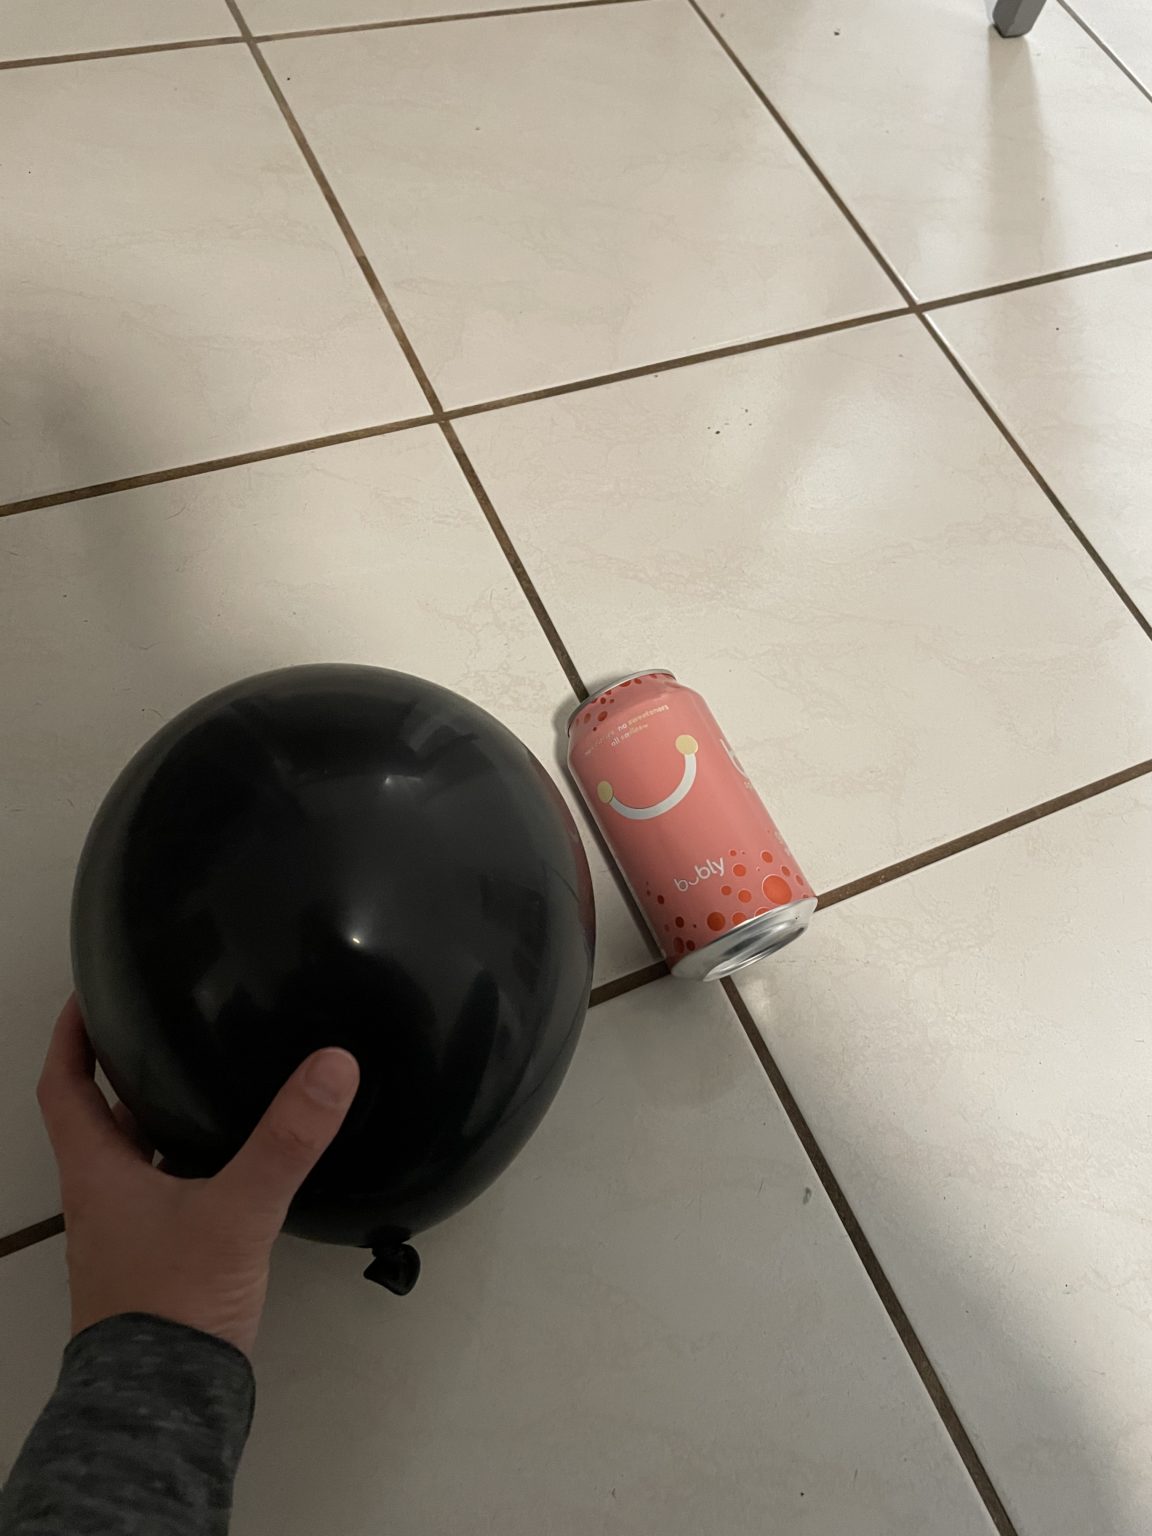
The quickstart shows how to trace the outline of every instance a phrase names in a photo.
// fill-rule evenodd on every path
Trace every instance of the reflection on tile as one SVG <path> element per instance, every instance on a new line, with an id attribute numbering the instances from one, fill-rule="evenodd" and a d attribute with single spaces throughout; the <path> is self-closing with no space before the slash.
<path id="1" fill-rule="evenodd" d="M 696 1536 L 701 1532 L 881 1536 L 990 1536 L 992 1527 L 721 993 L 668 981 L 592 1011 L 569 1076 L 539 1131 L 509 1171 L 477 1203 L 420 1241 L 425 1271 L 413 1295 L 400 1302 L 359 1279 L 360 1255 L 287 1241 L 280 1247 L 256 1361 L 260 1394 L 255 1429 L 239 1482 L 233 1536 L 481 1531 Z M 39 1253 L 0 1262 L 0 1330 L 36 1337 L 25 1371 L 11 1375 L 0 1415 L 0 1465 L 9 1458 L 37 1407 L 58 1345 L 59 1256 Z"/>
<path id="2" fill-rule="evenodd" d="M 1152 788 L 1147 780 L 1082 804 L 821 914 L 803 943 L 741 977 L 740 987 L 1022 1533 L 1140 1535 L 1152 1526 L 1152 1125 L 1148 1115 L 1152 974 Z"/>
<path id="3" fill-rule="evenodd" d="M 917 321 L 908 318 L 461 420 L 459 433 L 585 678 L 619 676 L 637 665 L 667 665 L 709 699 L 817 890 L 834 886 L 1152 755 L 1152 647 Z"/>
<path id="4" fill-rule="evenodd" d="M 1142 97 L 1060 6 L 1051 3 L 1027 40 L 1004 40 L 988 27 L 985 9 L 973 0 L 859 0 L 848 8 L 838 0 L 702 0 L 709 14 L 886 255 L 920 298 L 931 298 L 1152 248 L 1152 103 Z"/>
<path id="5" fill-rule="evenodd" d="M 1152 415 L 1152 361 L 1143 320 L 1152 310 L 1152 262 L 1067 280 L 935 312 L 933 320 L 1128 592 L 1152 619 L 1152 522 L 1148 516 L 1152 455 L 1147 425 Z"/>
<path id="6" fill-rule="evenodd" d="M 47 1216 L 55 1209 L 54 1183 L 31 1094 L 49 1028 L 68 987 L 67 908 L 76 856 L 98 800 L 134 749 L 177 710 L 229 680 L 277 666 L 329 659 L 385 665 L 431 677 L 492 710 L 555 769 L 553 711 L 565 704 L 567 683 L 439 433 L 429 428 L 25 515 L 1 523 L 5 559 L 0 568 L 0 652 L 6 657 L 5 728 L 0 754 L 4 814 L 0 823 L 0 1015 L 5 1021 L 7 1070 L 0 1081 L 0 1234 Z M 598 981 L 646 964 L 650 953 L 617 894 L 597 846 L 589 840 L 599 911 Z"/>
<path id="7" fill-rule="evenodd" d="M 235 37 L 238 31 L 223 0 L 100 0 L 96 5 L 90 0 L 4 0 L 0 10 L 0 59 L 17 59 L 149 45 L 207 37 Z M 41 80 L 41 99 L 52 85 Z"/>
<path id="8" fill-rule="evenodd" d="M 0 102 L 0 193 L 8 231 L 0 251 L 0 501 L 22 498 L 424 413 L 426 403 L 246 49 L 220 47 L 47 66 L 5 73 Z"/>
<path id="9" fill-rule="evenodd" d="M 267 44 L 266 54 L 437 388 L 451 405 L 500 396 L 891 306 L 900 301 L 841 215 L 685 5 L 648 1 Z"/>
<path id="10" fill-rule="evenodd" d="M 524 8 L 553 4 L 556 0 L 242 0 L 243 13 L 252 30 L 258 34 L 329 26 L 358 25 L 407 19 L 447 16 L 511 7 Z"/>

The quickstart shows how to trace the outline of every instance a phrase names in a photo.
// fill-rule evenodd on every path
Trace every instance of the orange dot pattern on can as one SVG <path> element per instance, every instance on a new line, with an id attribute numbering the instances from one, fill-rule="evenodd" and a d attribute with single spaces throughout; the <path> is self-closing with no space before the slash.
<path id="1" fill-rule="evenodd" d="M 761 917 L 772 909 L 812 893 L 801 875 L 784 865 L 779 875 L 765 874 L 761 884 L 764 897 L 771 905 L 752 908 L 752 888 L 742 887 L 734 894 L 742 909 L 729 913 L 713 910 L 704 921 L 713 934 L 748 921 L 749 916 Z M 664 674 L 654 672 L 623 680 L 603 692 L 597 699 L 590 699 L 581 720 L 595 731 L 608 715 L 607 705 L 613 704 L 616 691 L 631 686 L 640 687 L 649 679 L 659 682 Z M 696 948 L 695 941 L 675 935 L 673 942 L 676 954 L 680 955 Z M 749 874 L 747 864 L 734 862 L 731 867 L 732 877 L 743 881 Z M 772 867 L 776 856 L 770 848 L 760 851 L 760 868 Z M 675 915 L 673 898 L 671 916 L 677 928 L 685 928 L 685 917 Z M 729 859 L 743 860 L 748 856 L 741 850 L 730 848 Z M 659 906 L 667 908 L 669 899 L 662 893 L 654 897 Z M 721 896 L 733 897 L 733 885 L 721 886 Z M 672 936 L 673 923 L 665 922 L 662 928 Z M 761 869 L 752 869 L 753 880 L 760 877 Z M 796 885 L 795 893 L 789 881 Z M 651 900 L 651 890 L 646 893 Z"/>
<path id="2" fill-rule="evenodd" d="M 595 732 L 607 717 L 607 711 L 603 706 L 613 703 L 615 690 L 633 686 L 639 686 L 649 678 L 659 681 L 661 674 L 653 673 L 624 680 L 608 689 L 597 698 L 587 700 L 589 706 L 580 718 L 585 725 L 591 724 L 591 728 Z M 592 723 L 594 710 L 596 723 Z"/>
<path id="3" fill-rule="evenodd" d="M 748 911 L 754 898 L 752 888 L 741 888 L 734 894 L 741 908 L 730 913 L 714 910 L 707 915 L 706 925 L 714 933 L 720 933 L 730 926 L 737 926 L 749 920 L 749 916 L 759 917 L 765 915 L 772 909 L 787 905 L 793 901 L 812 894 L 800 873 L 783 864 L 780 874 L 765 874 L 760 887 L 769 906 L 760 906 Z M 771 866 L 776 858 L 771 850 L 762 850 L 760 854 L 761 867 Z M 748 871 L 745 863 L 733 863 L 732 874 L 738 878 L 746 877 Z M 722 896 L 733 896 L 732 885 L 724 885 L 719 889 Z M 730 850 L 729 857 L 737 858 L 737 850 Z"/>

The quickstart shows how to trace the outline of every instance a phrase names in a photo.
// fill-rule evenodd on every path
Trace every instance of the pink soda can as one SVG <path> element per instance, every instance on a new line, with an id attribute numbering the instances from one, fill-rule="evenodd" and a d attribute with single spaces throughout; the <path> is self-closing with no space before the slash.
<path id="1" fill-rule="evenodd" d="M 782 948 L 806 930 L 818 902 L 704 699 L 663 670 L 627 675 L 577 707 L 568 722 L 570 771 L 675 976 L 690 979 L 715 980 Z"/>

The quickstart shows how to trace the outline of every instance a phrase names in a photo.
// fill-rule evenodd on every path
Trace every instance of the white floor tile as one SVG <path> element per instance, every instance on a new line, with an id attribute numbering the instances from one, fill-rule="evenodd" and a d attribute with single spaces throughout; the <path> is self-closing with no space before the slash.
<path id="1" fill-rule="evenodd" d="M 243 13 L 251 29 L 258 34 L 330 26 L 356 25 L 439 16 L 452 16 L 501 8 L 505 5 L 521 8 L 552 4 L 555 0 L 241 0 Z"/>
<path id="2" fill-rule="evenodd" d="M 399 1302 L 361 1281 L 356 1254 L 286 1242 L 278 1255 L 268 1316 L 257 1353 L 257 1424 L 240 1480 L 233 1536 L 445 1532 L 585 1532 L 822 1536 L 991 1536 L 985 1514 L 720 991 L 667 981 L 592 1011 L 567 1082 L 531 1144 L 491 1192 L 421 1242 L 425 1272 L 412 1296 Z M 0 1262 L 0 1316 L 6 1333 L 36 1318 L 41 1350 L 51 1355 L 61 1279 L 58 1256 L 35 1254 Z M 14 1446 L 37 1404 L 18 1388 L 0 1415 L 5 1450 Z"/>
<path id="3" fill-rule="evenodd" d="M 1074 9 L 1102 40 L 1142 82 L 1147 88 L 1152 89 L 1152 10 L 1145 0 L 1075 0 Z"/>
<path id="4" fill-rule="evenodd" d="M 6 1070 L 0 1081 L 0 1234 L 44 1217 L 56 1209 L 54 1184 L 32 1094 L 48 1030 L 68 989 L 68 904 L 76 857 L 100 797 L 136 747 L 182 707 L 227 681 L 269 668 L 318 660 L 355 661 L 413 671 L 461 691 L 503 719 L 559 777 L 551 714 L 567 700 L 566 681 L 440 435 L 430 428 L 102 498 L 79 506 L 34 512 L 0 523 L 0 653 L 6 657 L 0 844 L 0 1016 L 4 1019 Z M 600 919 L 597 980 L 604 980 L 648 963 L 650 952 L 617 893 L 597 846 L 589 840 Z"/>
<path id="5" fill-rule="evenodd" d="M 0 1400 L 0 1486 L 4 1481 L 27 1433 L 56 1382 L 62 1349 L 69 1335 L 69 1306 L 63 1237 L 53 1238 L 0 1260 L 0 1335 L 3 1339 L 5 1362 L 5 1390 Z"/>
<path id="6" fill-rule="evenodd" d="M 893 306 L 896 293 L 828 198 L 686 5 L 646 2 L 272 43 L 265 52 L 437 388 L 449 405 L 473 402 Z"/>
<path id="7" fill-rule="evenodd" d="M 5 209 L 6 236 L 0 249 L 0 500 L 16 499 L 423 413 L 426 402 L 246 49 L 218 47 L 16 70 L 5 74 L 0 100 L 0 199 Z"/>
<path id="8" fill-rule="evenodd" d="M 1124 586 L 1152 619 L 1152 446 L 1146 425 L 1152 416 L 1152 359 L 1147 344 L 1145 318 L 1152 310 L 1152 262 L 1093 274 L 937 311 L 934 322 Z"/>
<path id="9" fill-rule="evenodd" d="M 1144 779 L 822 913 L 803 943 L 741 979 L 741 988 L 1023 1536 L 1142 1536 L 1152 1525 L 1152 1135 L 1147 1104 L 1152 1038 L 1148 1001 L 1152 985 L 1152 787 Z"/>
<path id="10" fill-rule="evenodd" d="M 709 699 L 817 890 L 839 884 L 1152 755 L 1152 647 L 921 326 L 911 317 L 460 420 L 460 434 L 584 677 L 598 680 L 643 665 L 667 665 Z"/>
<path id="11" fill-rule="evenodd" d="M 1004 40 L 991 31 L 979 0 L 860 0 L 848 7 L 839 0 L 704 0 L 704 7 L 895 267 L 921 299 L 936 297 L 1152 248 L 1152 106 L 1057 3 L 1049 4 L 1027 40 Z"/>
<path id="12" fill-rule="evenodd" d="M 4 0 L 0 10 L 0 59 L 19 59 L 148 45 L 209 37 L 235 37 L 238 30 L 223 0 L 99 0 L 95 4 L 90 0 Z M 50 92 L 53 84 L 39 76 L 42 92 Z"/>

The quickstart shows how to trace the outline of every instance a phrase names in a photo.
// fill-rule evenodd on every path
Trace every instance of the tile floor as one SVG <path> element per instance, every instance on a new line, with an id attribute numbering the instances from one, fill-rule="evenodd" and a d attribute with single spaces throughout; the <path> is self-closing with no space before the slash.
<path id="1" fill-rule="evenodd" d="M 486 0 L 5 0 L 0 17 L 0 606 L 0 1010 L 7 1047 L 0 1087 L 0 1473 L 51 1385 L 63 1329 L 62 1239 L 31 1240 L 56 1210 L 53 1170 L 30 1097 L 47 1026 L 67 986 L 66 917 L 71 872 L 89 818 L 116 769 L 162 718 L 229 677 L 307 659 L 371 660 L 429 674 L 498 712 L 558 774 L 555 723 L 576 684 L 658 661 L 709 696 L 825 899 L 808 938 L 725 991 L 650 979 L 651 952 L 592 840 L 601 930 L 597 998 L 570 1078 L 539 1134 L 497 1187 L 423 1242 L 426 1278 L 403 1304 L 367 1288 L 351 1255 L 285 1241 L 260 1353 L 261 1410 L 237 1497 L 236 1536 L 585 1532 L 808 1536 L 1135 1536 L 1152 1528 L 1152 960 L 1152 538 L 1149 527 L 1152 271 L 1152 33 L 1144 0 L 1051 0 L 1029 40 L 1000 41 L 973 0 L 610 0 L 489 15 Z"/>

